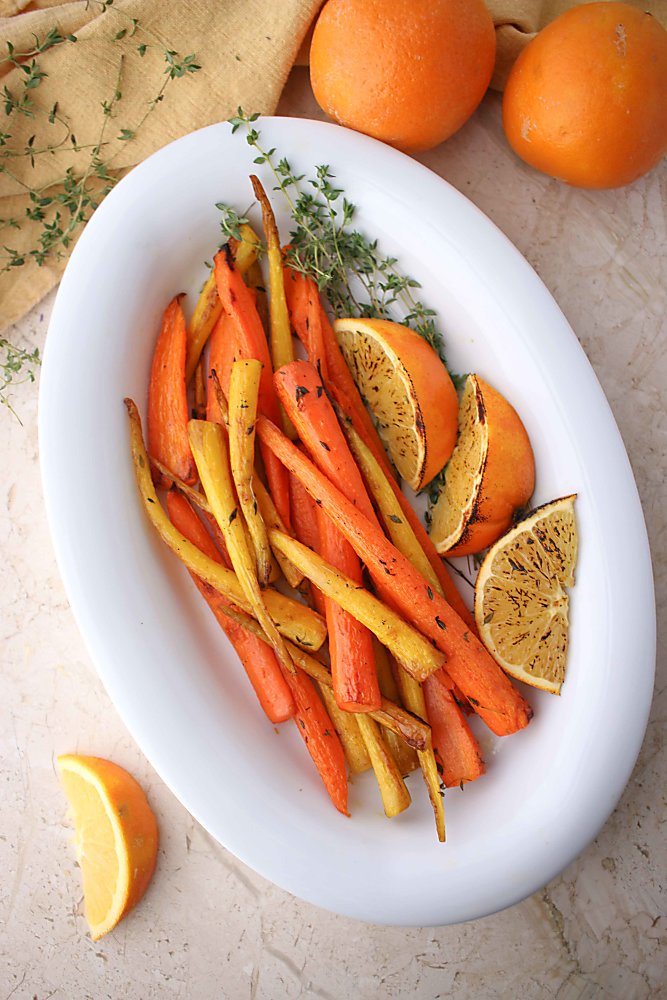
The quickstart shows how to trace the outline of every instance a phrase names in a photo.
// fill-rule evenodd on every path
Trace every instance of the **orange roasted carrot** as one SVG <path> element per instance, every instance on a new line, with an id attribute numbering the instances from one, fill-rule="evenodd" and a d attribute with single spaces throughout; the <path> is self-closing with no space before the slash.
<path id="1" fill-rule="evenodd" d="M 215 590 L 191 573 L 202 594 L 239 655 L 263 709 L 272 722 L 281 723 L 292 716 L 336 808 L 347 816 L 347 783 L 343 748 L 327 713 L 310 678 L 298 667 L 294 675 L 281 671 L 272 648 L 265 641 L 225 615 L 219 603 L 228 605 Z M 185 497 L 176 491 L 168 493 L 167 502 L 170 517 L 177 528 L 212 559 L 222 561 L 210 536 Z"/>
<path id="2" fill-rule="evenodd" d="M 371 503 L 360 471 L 351 453 L 346 439 L 322 386 L 319 376 L 312 364 L 302 361 L 297 361 L 283 367 L 273 376 L 281 401 L 317 466 L 331 481 L 339 485 L 342 493 L 352 502 L 379 528 L 380 524 Z M 340 556 L 334 547 L 327 553 L 320 547 L 312 546 L 329 562 L 356 580 L 356 573 L 352 571 L 357 562 L 351 558 L 351 551 L 343 547 Z M 332 612 L 333 601 L 326 599 L 325 603 L 330 641 L 337 613 Z M 333 547 L 332 531 L 325 532 L 323 527 L 329 519 L 322 513 L 318 521 L 321 536 L 330 538 Z M 462 720 L 457 718 L 451 736 L 452 740 L 461 729 Z M 452 694 L 452 717 L 461 712 Z M 350 554 L 340 566 L 336 561 L 346 551 Z M 333 642 L 334 649 L 343 648 L 343 644 Z M 385 593 L 385 598 L 392 604 L 391 595 Z M 446 677 L 447 686 L 451 687 L 450 678 Z M 437 576 L 431 580 L 435 588 Z"/>
<path id="3" fill-rule="evenodd" d="M 320 303 L 316 283 L 312 279 L 284 267 L 286 296 L 294 330 L 306 348 L 309 360 L 320 372 L 327 390 L 339 408 L 349 419 L 388 477 L 403 511 L 437 576 L 447 600 L 473 631 L 478 634 L 474 618 L 461 597 L 445 565 L 442 561 L 416 513 L 394 479 L 394 474 L 374 424 L 364 404 L 337 342 L 326 312 L 320 304 L 318 321 L 313 320 L 310 310 L 313 302 Z"/>
<path id="4" fill-rule="evenodd" d="M 345 815 L 349 815 L 348 808 L 348 791 L 344 751 L 340 740 L 311 679 L 298 667 L 294 675 L 285 674 L 285 678 L 288 683 L 296 705 L 295 722 L 302 738 L 336 809 Z"/>
<path id="5" fill-rule="evenodd" d="M 325 393 L 321 379 L 315 367 L 308 361 L 298 360 L 285 365 L 274 373 L 274 382 L 280 401 L 298 432 L 299 436 L 315 463 L 331 481 L 336 483 L 347 498 L 370 520 L 379 525 L 360 471 L 353 457 L 334 411 Z"/>
<path id="6" fill-rule="evenodd" d="M 299 275 L 292 273 L 295 277 L 289 284 L 286 277 L 286 289 L 290 290 L 288 304 L 293 312 L 292 320 L 295 331 L 309 352 L 309 360 L 316 364 L 322 374 L 326 389 L 341 411 L 351 420 L 354 427 L 374 456 L 387 476 L 406 517 L 436 574 L 447 600 L 476 635 L 477 629 L 474 618 L 462 598 L 415 511 L 395 480 L 394 474 L 374 424 L 362 400 L 356 385 L 337 342 L 326 312 L 320 306 L 320 321 L 317 328 L 321 343 L 322 356 L 318 364 L 311 358 L 305 320 L 300 318 L 301 300 L 299 296 Z M 311 282 L 310 294 L 316 293 L 317 289 L 312 279 L 303 279 Z"/>
<path id="7" fill-rule="evenodd" d="M 322 326 L 322 313 L 319 292 L 313 279 L 286 267 L 283 272 L 287 300 L 292 326 L 297 336 L 306 349 L 308 359 L 320 372 L 326 383 L 328 376 L 328 368 Z"/>
<path id="8" fill-rule="evenodd" d="M 347 539 L 365 564 L 380 594 L 386 595 L 397 610 L 447 655 L 447 672 L 480 716 L 497 735 L 507 735 L 527 725 L 533 713 L 530 707 L 476 637 L 441 595 L 433 591 L 424 578 L 369 519 L 288 440 L 268 419 L 261 417 L 257 423 L 258 435 L 291 472 L 295 474 Z"/>
<path id="9" fill-rule="evenodd" d="M 214 371 L 226 396 L 229 392 L 229 385 L 232 362 L 239 356 L 238 343 L 235 336 L 235 326 L 227 314 L 223 310 L 209 338 L 208 375 L 208 385 L 206 419 L 219 423 L 224 423 L 223 417 L 218 404 L 216 391 L 209 381 Z"/>
<path id="10" fill-rule="evenodd" d="M 256 358 L 264 365 L 259 392 L 259 412 L 274 422 L 280 422 L 280 409 L 272 382 L 272 368 L 268 345 L 252 292 L 245 283 L 242 276 L 235 268 L 230 248 L 226 244 L 214 259 L 215 277 L 223 309 L 233 323 L 235 340 L 238 348 L 238 359 Z M 285 469 L 265 445 L 261 449 L 271 494 L 275 505 L 285 525 L 290 528 L 289 489 L 289 478 Z M 221 371 L 220 375 L 224 389 L 226 374 Z"/>
<path id="11" fill-rule="evenodd" d="M 301 484 L 297 477 L 290 474 L 290 499 L 292 523 L 293 530 L 296 538 L 315 551 L 319 552 L 319 530 L 317 516 L 317 507 L 313 499 Z M 316 586 L 309 582 L 315 609 L 326 618 L 326 607 L 325 598 L 321 591 Z"/>
<path id="12" fill-rule="evenodd" d="M 452 787 L 475 780 L 485 773 L 485 768 L 477 742 L 451 690 L 443 680 L 443 671 L 438 671 L 424 682 L 423 688 L 429 723 L 431 725 L 433 746 L 436 756 L 438 772 L 442 781 L 446 787 Z"/>
<path id="13" fill-rule="evenodd" d="M 226 616 L 223 609 L 230 604 L 220 594 L 191 572 L 192 578 L 238 654 L 259 701 L 268 718 L 274 723 L 282 722 L 295 715 L 295 701 L 271 647 Z M 210 535 L 185 497 L 172 489 L 167 496 L 167 507 L 170 519 L 179 531 L 210 558 L 218 562 L 223 561 Z"/>
<path id="14" fill-rule="evenodd" d="M 334 412 L 324 394 L 321 381 L 313 365 L 305 361 L 294 361 L 276 370 L 274 382 L 285 411 L 304 444 L 319 466 L 321 456 L 326 456 L 326 467 L 348 496 L 354 498 L 358 492 L 358 501 L 370 515 L 374 516 L 361 476 L 348 447 Z M 370 711 L 379 708 L 381 696 L 375 668 L 375 660 L 371 633 L 333 600 L 327 597 L 325 603 L 335 698 L 340 708 L 349 711 Z M 362 572 L 359 559 L 351 546 L 325 515 L 318 518 L 319 552 L 325 561 L 362 586 Z"/>
<path id="15" fill-rule="evenodd" d="M 188 484 L 196 483 L 197 473 L 187 434 L 188 411 L 185 376 L 186 339 L 187 335 L 185 320 L 178 295 L 170 302 L 164 314 L 161 328 L 152 359 L 148 396 L 147 435 L 149 452 Z M 155 477 L 156 485 L 166 487 L 172 484 L 159 472 Z"/>
<path id="16" fill-rule="evenodd" d="M 378 710 L 381 703 L 381 694 L 376 672 L 372 633 L 332 599 L 326 596 L 325 607 L 334 695 L 339 708 L 349 712 L 365 712 Z M 361 564 L 354 550 L 327 516 L 318 511 L 319 545 L 319 554 L 331 565 L 342 572 L 361 587 L 363 583 Z"/>

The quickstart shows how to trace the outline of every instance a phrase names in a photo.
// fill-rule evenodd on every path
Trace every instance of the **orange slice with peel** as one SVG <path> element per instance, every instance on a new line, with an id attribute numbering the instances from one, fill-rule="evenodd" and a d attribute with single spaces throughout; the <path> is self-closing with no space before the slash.
<path id="1" fill-rule="evenodd" d="M 534 456 L 528 435 L 517 413 L 505 398 L 477 375 L 472 374 L 466 379 L 458 417 L 458 441 L 445 472 L 445 482 L 431 510 L 430 536 L 438 552 L 456 556 L 478 553 L 492 544 L 509 528 L 517 510 L 525 506 L 533 493 L 535 478 Z"/>
<path id="2" fill-rule="evenodd" d="M 381 438 L 398 473 L 413 490 L 417 491 L 433 479 L 449 459 L 456 441 L 458 406 L 457 394 L 447 369 L 433 348 L 417 333 L 403 325 L 384 320 L 360 319 L 338 319 L 334 323 L 336 338 L 362 397 L 376 421 Z"/>
<path id="3" fill-rule="evenodd" d="M 150 881 L 155 867 L 158 844 L 158 832 L 156 820 L 141 787 L 129 773 L 114 763 L 97 757 L 62 754 L 58 759 L 61 778 L 74 821 L 77 859 L 82 870 L 86 918 L 89 924 L 92 939 L 97 940 L 113 928 L 141 899 Z"/>
<path id="4" fill-rule="evenodd" d="M 539 507 L 492 546 L 482 563 L 475 586 L 475 616 L 481 640 L 502 668 L 514 678 L 551 693 L 559 694 L 564 679 L 568 641 L 568 596 L 565 588 L 573 586 L 577 549 L 577 535 L 574 511 L 575 495 L 570 495 Z"/>

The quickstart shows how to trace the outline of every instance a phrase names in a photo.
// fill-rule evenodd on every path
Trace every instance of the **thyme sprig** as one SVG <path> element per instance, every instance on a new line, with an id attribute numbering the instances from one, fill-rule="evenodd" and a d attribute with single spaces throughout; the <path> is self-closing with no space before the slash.
<path id="1" fill-rule="evenodd" d="M 36 145 L 36 133 L 29 137 L 22 146 L 11 145 L 12 132 L 0 131 L 0 171 L 13 179 L 19 188 L 27 194 L 31 203 L 25 211 L 27 220 L 41 223 L 37 244 L 25 252 L 6 245 L 0 253 L 1 273 L 23 265 L 30 258 L 40 267 L 53 257 L 61 258 L 69 248 L 75 236 L 118 180 L 111 170 L 118 151 L 105 155 L 109 140 L 109 122 L 117 117 L 117 108 L 122 99 L 122 78 L 127 51 L 119 55 L 118 75 L 113 93 L 101 103 L 101 125 L 96 141 L 84 145 L 77 142 L 69 121 L 60 114 L 58 101 L 47 110 L 36 102 L 32 93 L 47 75 L 34 58 L 56 45 L 78 42 L 75 35 L 63 36 L 53 28 L 42 40 L 34 36 L 35 46 L 27 52 L 17 53 L 11 43 L 7 42 L 7 54 L 0 64 L 9 64 L 23 72 L 18 93 L 5 85 L 1 94 L 6 118 L 43 118 L 51 126 L 59 124 L 65 133 L 40 146 Z M 33 187 L 15 174 L 6 161 L 18 157 L 28 158 L 34 168 L 36 156 L 55 153 L 66 149 L 73 153 L 89 150 L 89 161 L 78 174 L 73 167 L 66 169 L 62 177 L 45 187 Z M 194 53 L 182 56 L 176 50 L 164 48 L 164 78 L 155 96 L 148 100 L 140 120 L 129 127 L 120 127 L 115 137 L 120 142 L 132 141 L 163 99 L 168 85 L 172 81 L 197 72 L 200 68 Z M 112 42 L 117 43 L 143 32 L 153 41 L 143 41 L 135 47 L 142 58 L 148 48 L 160 44 L 154 35 L 120 8 L 113 8 L 113 0 L 88 0 L 99 4 L 102 14 L 112 10 L 130 23 L 112 35 Z M 0 228 L 21 229 L 21 222 L 16 219 L 0 219 Z"/>
<path id="2" fill-rule="evenodd" d="M 6 54 L 0 58 L 0 66 L 9 66 L 16 71 L 11 86 L 5 83 L 0 92 L 0 110 L 4 111 L 4 121 L 0 129 L 0 172 L 11 178 L 29 201 L 23 217 L 0 218 L 0 274 L 23 266 L 29 261 L 39 266 L 64 257 L 80 231 L 118 180 L 112 168 L 120 147 L 111 152 L 111 139 L 124 143 L 134 140 L 148 118 L 164 99 L 167 88 L 173 81 L 194 74 L 201 68 L 194 53 L 184 55 L 165 45 L 155 34 L 111 0 L 87 0 L 87 8 L 94 5 L 102 16 L 113 14 L 111 42 L 120 46 L 117 78 L 113 92 L 101 103 L 99 131 L 94 141 L 84 144 L 78 142 L 71 122 L 61 111 L 58 100 L 49 107 L 39 100 L 39 87 L 47 75 L 38 58 L 54 46 L 77 44 L 77 37 L 52 28 L 41 38 L 33 35 L 33 45 L 25 51 L 17 51 L 10 41 L 6 43 Z M 156 94 L 148 100 L 138 122 L 118 123 L 125 60 L 130 57 L 143 58 L 149 49 L 161 52 L 164 60 L 164 75 Z M 6 397 L 9 388 L 34 379 L 34 368 L 39 362 L 39 351 L 26 352 L 0 337 L 0 401 L 14 412 Z M 11 165 L 23 159 L 34 169 L 38 157 L 67 153 L 78 154 L 84 151 L 89 154 L 83 166 L 65 168 L 61 177 L 42 187 L 30 184 L 25 173 L 20 178 Z M 10 232 L 21 230 L 26 221 L 39 226 L 34 244 L 27 250 L 11 245 Z M 34 134 L 22 139 L 26 121 L 35 121 Z"/>
<path id="3" fill-rule="evenodd" d="M 253 163 L 268 165 L 276 182 L 274 189 L 281 192 L 288 204 L 293 222 L 287 261 L 297 271 L 311 276 L 326 295 L 335 316 L 371 316 L 391 318 L 409 326 L 422 336 L 438 353 L 445 363 L 443 339 L 436 322 L 436 313 L 415 296 L 415 291 L 421 287 L 419 281 L 399 271 L 397 258 L 382 254 L 377 240 L 372 240 L 353 226 L 355 207 L 336 184 L 336 178 L 329 165 L 316 165 L 314 178 L 295 174 L 286 158 L 277 158 L 276 148 L 266 149 L 260 144 L 260 133 L 255 125 L 260 115 L 246 115 L 240 107 L 230 121 L 233 133 L 245 128 L 247 142 L 257 153 Z M 240 223 L 230 208 L 218 205 L 223 211 L 222 228 L 226 236 L 232 235 Z"/>
<path id="4" fill-rule="evenodd" d="M 0 338 L 0 350 L 4 351 L 4 356 L 0 362 L 0 404 L 8 408 L 13 415 L 21 422 L 9 399 L 9 389 L 27 382 L 34 382 L 36 377 L 36 369 L 41 363 L 38 348 L 30 351 L 17 347 L 4 338 Z"/>

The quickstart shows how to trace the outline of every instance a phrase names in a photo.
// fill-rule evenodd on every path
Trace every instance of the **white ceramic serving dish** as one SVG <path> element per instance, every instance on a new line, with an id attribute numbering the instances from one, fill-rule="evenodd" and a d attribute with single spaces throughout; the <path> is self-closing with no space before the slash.
<path id="1" fill-rule="evenodd" d="M 138 501 L 129 453 L 124 396 L 131 395 L 144 409 L 151 354 L 163 309 L 175 292 L 186 291 L 190 310 L 220 236 L 215 202 L 227 201 L 243 212 L 253 201 L 247 174 L 257 170 L 272 185 L 265 168 L 253 165 L 253 150 L 224 123 L 192 134 L 166 147 L 131 172 L 104 201 L 76 246 L 58 292 L 45 349 L 40 396 L 40 447 L 46 505 L 59 566 L 78 625 L 105 686 L 129 730 L 167 785 L 213 836 L 245 863 L 281 887 L 321 907 L 368 921 L 406 925 L 434 925 L 468 920 L 506 907 L 540 888 L 570 863 L 595 836 L 614 807 L 630 775 L 644 734 L 652 691 L 655 653 L 655 617 L 650 555 L 637 491 L 620 435 L 598 382 L 572 330 L 534 271 L 489 220 L 457 191 L 413 160 L 371 139 L 332 125 L 293 119 L 264 119 L 260 123 L 264 145 L 277 147 L 298 173 L 310 173 L 315 163 L 328 163 L 358 211 L 357 224 L 423 283 L 423 299 L 439 311 L 453 370 L 479 372 L 513 402 L 527 426 L 537 457 L 537 503 L 576 491 L 580 552 L 572 608 L 568 676 L 560 699 L 530 691 L 536 717 L 525 731 L 502 741 L 482 735 L 489 771 L 481 781 L 446 793 L 447 844 L 437 844 L 428 801 L 417 774 L 409 779 L 414 805 L 398 819 L 386 820 L 371 776 L 351 785 L 351 820 L 335 813 L 292 725 L 279 732 L 264 719 L 235 657 L 185 572 L 150 530 Z M 277 196 L 274 201 L 285 238 L 290 225 Z"/>

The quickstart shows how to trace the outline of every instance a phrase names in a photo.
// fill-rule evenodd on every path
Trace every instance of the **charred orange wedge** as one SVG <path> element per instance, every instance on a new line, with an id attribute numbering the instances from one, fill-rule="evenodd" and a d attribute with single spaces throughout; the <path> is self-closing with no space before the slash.
<path id="1" fill-rule="evenodd" d="M 362 397 L 375 419 L 381 438 L 398 473 L 413 490 L 418 491 L 434 478 L 449 459 L 456 441 L 458 405 L 457 394 L 447 369 L 435 351 L 420 335 L 403 325 L 379 319 L 340 319 L 333 322 L 336 338 Z"/>
<path id="2" fill-rule="evenodd" d="M 468 375 L 464 388 L 458 418 L 458 441 L 445 472 L 444 486 L 432 507 L 430 536 L 438 552 L 454 556 L 478 553 L 492 544 L 510 527 L 516 511 L 527 504 L 533 492 L 535 479 L 534 457 L 528 435 L 517 413 L 505 398 L 477 375 Z"/>
<path id="3" fill-rule="evenodd" d="M 559 694 L 565 675 L 568 640 L 568 596 L 565 589 L 574 585 L 574 571 L 577 554 L 577 534 L 574 510 L 575 494 L 542 506 L 516 525 L 489 550 L 481 566 L 475 588 L 475 616 L 481 640 L 503 669 L 514 678 L 551 693 Z"/>

